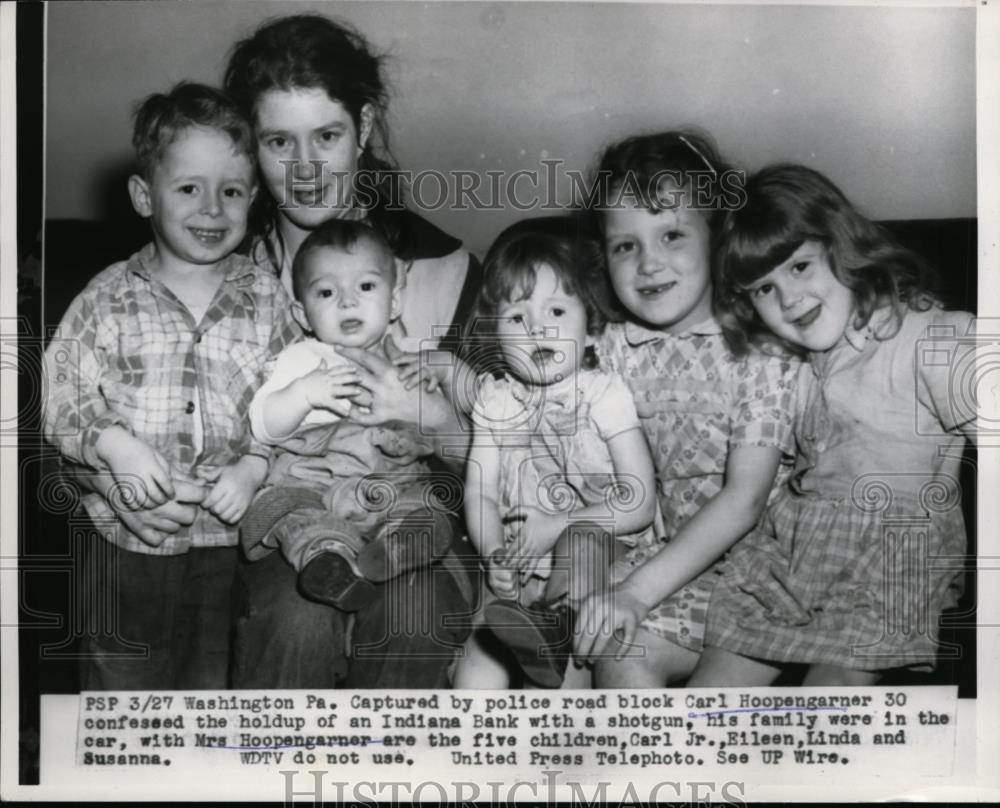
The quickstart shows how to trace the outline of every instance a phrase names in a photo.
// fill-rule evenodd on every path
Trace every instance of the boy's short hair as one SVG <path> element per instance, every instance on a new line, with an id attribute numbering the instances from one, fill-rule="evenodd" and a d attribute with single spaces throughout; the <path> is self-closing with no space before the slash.
<path id="1" fill-rule="evenodd" d="M 181 81 L 168 92 L 150 95 L 135 107 L 132 141 L 140 174 L 148 180 L 170 144 L 174 142 L 181 132 L 192 127 L 203 127 L 225 132 L 232 141 L 235 152 L 246 156 L 255 165 L 254 137 L 251 125 L 234 102 L 223 91 L 201 84 Z"/>
<path id="2" fill-rule="evenodd" d="M 301 245 L 292 263 L 292 279 L 293 293 L 296 300 L 301 300 L 301 290 L 300 286 L 305 267 L 305 257 L 310 251 L 324 247 L 349 252 L 358 244 L 367 242 L 385 254 L 390 259 L 395 258 L 392 249 L 384 234 L 360 220 L 334 218 L 325 222 L 311 232 Z M 389 260 L 391 274 L 390 281 L 394 285 L 396 281 L 395 260 Z"/>

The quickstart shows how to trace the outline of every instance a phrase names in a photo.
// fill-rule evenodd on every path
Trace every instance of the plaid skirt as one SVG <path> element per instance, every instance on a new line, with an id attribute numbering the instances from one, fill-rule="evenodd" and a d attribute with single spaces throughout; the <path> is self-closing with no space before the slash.
<path id="1" fill-rule="evenodd" d="M 871 671 L 902 667 L 933 669 L 936 655 L 938 622 L 942 610 L 954 605 L 962 591 L 959 558 L 967 552 L 964 522 L 960 506 L 928 511 L 916 498 L 895 503 L 890 510 L 876 510 L 848 498 L 834 499 L 794 494 L 788 488 L 770 508 L 760 526 L 733 548 L 723 565 L 722 577 L 713 591 L 704 643 L 747 656 L 774 662 L 828 664 L 851 669 Z"/>

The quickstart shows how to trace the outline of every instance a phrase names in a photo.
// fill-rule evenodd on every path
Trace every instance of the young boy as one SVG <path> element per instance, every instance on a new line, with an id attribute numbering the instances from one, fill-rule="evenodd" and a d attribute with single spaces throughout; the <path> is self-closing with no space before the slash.
<path id="1" fill-rule="evenodd" d="M 447 509 L 434 497 L 439 489 L 423 460 L 434 453 L 434 443 L 414 425 L 395 422 L 369 427 L 351 420 L 352 400 L 359 392 L 357 370 L 337 352 L 337 346 L 361 348 L 391 359 L 388 333 L 400 313 L 400 291 L 393 254 L 386 240 L 363 222 L 335 219 L 320 225 L 302 244 L 293 262 L 293 316 L 311 337 L 285 349 L 277 358 L 269 378 L 250 406 L 252 432 L 261 442 L 279 447 L 267 480 L 272 487 L 259 494 L 241 528 L 241 541 L 249 559 L 261 558 L 279 545 L 288 562 L 299 572 L 299 588 L 310 598 L 350 612 L 363 606 L 373 593 L 372 581 L 382 582 L 416 567 L 427 565 L 450 546 L 453 530 Z"/>
<path id="2" fill-rule="evenodd" d="M 137 110 L 133 136 L 139 171 L 127 181 L 134 210 L 150 221 L 154 240 L 137 254 L 100 272 L 71 304 L 47 353 L 48 396 L 44 422 L 46 436 L 70 461 L 111 473 L 130 507 L 154 507 L 175 498 L 174 483 L 196 481 L 205 487 L 198 514 L 188 529 L 141 540 L 119 521 L 106 500 L 96 493 L 84 496 L 86 511 L 116 550 L 117 575 L 106 576 L 89 601 L 117 603 L 118 637 L 85 641 L 82 689 L 209 688 L 226 687 L 231 584 L 237 558 L 237 525 L 266 473 L 270 449 L 252 440 L 246 423 L 249 403 L 262 378 L 265 360 L 299 336 L 279 281 L 233 251 L 245 237 L 249 207 L 256 191 L 252 129 L 225 95 L 209 87 L 186 83 L 147 98 Z M 147 647 L 140 657 L 123 654 L 117 642 Z M 91 558 L 107 555 L 92 547 Z"/>

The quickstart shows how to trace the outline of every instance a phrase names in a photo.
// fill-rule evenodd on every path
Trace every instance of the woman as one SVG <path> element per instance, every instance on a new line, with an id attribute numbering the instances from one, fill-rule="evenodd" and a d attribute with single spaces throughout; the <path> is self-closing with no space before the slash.
<path id="1" fill-rule="evenodd" d="M 381 74 L 381 62 L 360 35 L 320 15 L 298 15 L 265 23 L 251 37 L 236 44 L 225 73 L 225 89 L 245 110 L 256 126 L 261 178 L 268 193 L 257 195 L 251 226 L 255 231 L 254 257 L 275 267 L 291 292 L 289 272 L 292 257 L 311 230 L 331 217 L 364 217 L 387 233 L 399 259 L 409 263 L 401 323 L 410 337 L 429 338 L 453 324 L 461 325 L 478 287 L 479 265 L 458 242 L 403 206 L 399 175 L 389 155 L 386 119 L 387 92 Z"/>
<path id="2" fill-rule="evenodd" d="M 360 35 L 320 15 L 298 15 L 270 21 L 234 47 L 225 75 L 225 88 L 254 122 L 263 188 L 255 204 L 253 258 L 271 265 L 290 289 L 290 259 L 311 230 L 331 217 L 365 217 L 387 235 L 406 275 L 399 335 L 427 340 L 449 331 L 445 346 L 453 349 L 478 285 L 479 265 L 456 241 L 402 206 L 389 152 L 385 117 L 387 97 L 380 61 Z M 452 557 L 440 566 L 397 578 L 380 587 L 379 597 L 354 617 L 351 661 L 344 658 L 344 613 L 302 598 L 295 589 L 295 573 L 278 554 L 241 566 L 238 574 L 236 632 L 233 684 L 237 687 L 328 687 L 340 682 L 349 687 L 442 687 L 454 649 L 468 631 L 451 623 L 470 610 L 473 590 L 462 564 Z M 375 423 L 396 420 L 420 422 L 423 428 L 454 436 L 463 430 L 442 396 L 417 412 L 417 398 L 405 392 L 393 369 L 368 353 L 343 351 L 359 364 Z M 430 625 L 404 625 L 406 616 L 431 614 Z"/>

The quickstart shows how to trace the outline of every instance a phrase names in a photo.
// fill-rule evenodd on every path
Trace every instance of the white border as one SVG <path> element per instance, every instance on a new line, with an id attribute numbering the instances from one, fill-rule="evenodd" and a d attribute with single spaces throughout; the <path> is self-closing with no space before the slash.
<path id="1" fill-rule="evenodd" d="M 789 799 L 843 798 L 987 800 L 1000 798 L 1000 678 L 997 674 L 1000 657 L 1000 630 L 994 627 L 979 629 L 978 656 L 979 685 L 977 701 L 961 703 L 961 716 L 975 715 L 974 722 L 960 721 L 955 774 L 947 786 L 910 793 L 896 793 L 888 784 L 857 787 L 846 784 L 834 793 L 816 794 L 794 788 L 760 796 Z M 903 2 L 895 0 L 880 5 L 922 7 L 977 7 L 977 128 L 980 316 L 996 315 L 1000 292 L 1000 118 L 1000 4 L 995 1 Z M 0 208 L 4 213 L 0 228 L 0 318 L 16 318 L 16 101 L 14 61 L 16 3 L 0 3 L 0 188 Z M 995 448 L 982 448 L 979 455 L 978 524 L 980 555 L 993 555 L 992 569 L 981 569 L 978 576 L 978 612 L 983 622 L 1000 622 L 1000 591 L 995 574 L 1000 565 L 996 492 L 1000 490 L 1000 456 Z M 147 799 L 181 795 L 173 792 L 123 791 L 101 795 L 70 784 L 53 787 L 10 787 L 18 778 L 18 707 L 17 698 L 0 698 L 0 782 L 4 782 L 4 799 L 68 798 L 73 799 Z M 17 573 L 10 568 L 18 546 L 16 509 L 0 507 L 0 571 L 0 611 L 0 669 L 8 695 L 16 684 L 18 664 L 16 624 L 17 604 Z M 16 502 L 17 459 L 15 450 L 0 451 L 0 478 L 6 503 Z M 4 372 L 0 398 L 0 422 L 17 412 L 16 373 Z M 204 795 L 233 800 L 260 797 L 260 791 L 233 795 L 231 784 L 223 784 Z M 805 0 L 796 5 L 871 5 L 863 1 L 827 3 L 817 0 Z M 754 4 L 756 0 L 727 0 L 734 5 Z"/>
<path id="2" fill-rule="evenodd" d="M 17 220 L 16 216 L 17 198 L 15 26 L 16 4 L 3 2 L 0 6 L 0 211 L 4 212 L 0 220 L 0 323 L 10 323 L 17 315 Z M 18 648 L 17 623 L 18 603 L 17 540 L 18 518 L 17 507 L 0 507 L 0 680 L 10 684 L 15 695 L 18 672 Z M 19 742 L 19 703 L 16 698 L 0 698 L 0 782 L 17 782 Z M 17 416 L 17 373 L 0 367 L 0 425 L 9 423 Z M 0 449 L 0 494 L 7 492 L 0 502 L 17 503 L 16 484 L 18 472 L 16 450 Z"/>

